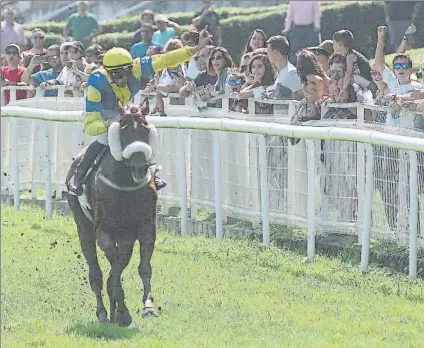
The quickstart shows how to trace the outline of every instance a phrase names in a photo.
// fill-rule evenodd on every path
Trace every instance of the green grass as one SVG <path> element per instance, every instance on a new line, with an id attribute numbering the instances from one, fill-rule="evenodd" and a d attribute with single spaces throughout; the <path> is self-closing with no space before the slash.
<path id="1" fill-rule="evenodd" d="M 424 280 L 412 280 L 400 275 L 392 275 L 385 269 L 372 268 L 365 276 L 355 267 L 336 259 L 317 257 L 314 263 L 301 264 L 302 255 L 272 247 L 266 249 L 251 241 L 228 239 L 220 241 L 203 237 L 182 237 L 173 233 L 159 232 L 153 259 L 153 291 L 162 316 L 152 319 L 141 319 L 141 289 L 136 267 L 139 259 L 137 246 L 130 264 L 123 275 L 127 302 L 135 323 L 127 330 L 113 326 L 101 327 L 93 323 L 95 315 L 95 300 L 87 282 L 87 266 L 80 252 L 75 225 L 71 218 L 57 215 L 48 220 L 43 218 L 44 211 L 25 205 L 16 213 L 12 207 L 2 204 L 2 263 L 2 347 L 244 347 L 420 347 L 424 339 Z M 103 257 L 100 258 L 105 276 L 109 270 Z"/>

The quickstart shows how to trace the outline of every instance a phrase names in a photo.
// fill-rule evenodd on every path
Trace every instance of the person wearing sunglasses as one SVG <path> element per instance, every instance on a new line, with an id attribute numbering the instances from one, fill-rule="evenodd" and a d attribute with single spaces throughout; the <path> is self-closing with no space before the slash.
<path id="1" fill-rule="evenodd" d="M 112 122 L 119 118 L 121 106 L 126 106 L 140 90 L 143 74 L 149 75 L 153 72 L 159 72 L 169 67 L 174 67 L 187 61 L 199 51 L 205 47 L 211 37 L 206 28 L 200 32 L 199 43 L 196 47 L 183 47 L 165 54 L 133 59 L 129 51 L 115 46 L 104 54 L 102 67 L 90 74 L 87 84 L 87 94 L 83 118 L 84 132 L 90 136 L 96 136 L 96 140 L 88 146 L 70 181 L 70 194 L 81 195 L 83 191 L 82 186 L 86 174 L 99 153 L 108 145 L 108 129 Z M 156 187 L 159 190 L 166 186 L 165 182 L 157 177 L 154 172 Z"/>
<path id="2" fill-rule="evenodd" d="M 19 66 L 20 56 L 21 54 L 19 46 L 15 44 L 9 44 L 6 48 L 5 53 L 5 57 L 7 65 L 1 68 L 1 74 L 2 78 L 1 85 L 2 87 L 9 86 L 23 86 L 27 84 L 22 81 L 22 75 L 25 71 L 25 67 Z M 18 90 L 16 93 L 16 99 L 26 99 L 27 95 L 26 91 Z M 10 102 L 10 91 L 5 91 L 4 94 L 5 106 Z"/>
<path id="3" fill-rule="evenodd" d="M 378 26 L 377 32 L 378 38 L 375 59 L 375 70 L 381 73 L 384 82 L 388 85 L 389 93 L 386 97 L 389 98 L 395 98 L 393 95 L 409 93 L 413 90 L 418 89 L 424 89 L 423 85 L 417 81 L 413 81 L 411 78 L 413 71 L 412 61 L 409 55 L 402 53 L 395 54 L 392 63 L 393 72 L 385 64 L 384 50 L 385 38 L 387 31 L 387 26 Z"/>
<path id="4" fill-rule="evenodd" d="M 63 54 L 61 54 L 61 47 L 58 45 L 52 45 L 47 48 L 47 54 L 43 56 L 39 55 L 34 55 L 31 60 L 28 66 L 22 76 L 22 81 L 24 81 L 28 84 L 33 86 L 42 88 L 46 85 L 52 85 L 57 83 L 56 80 L 62 70 L 63 65 L 61 58 L 63 58 Z M 53 97 L 57 96 L 57 90 L 47 90 L 43 92 L 45 97 Z M 42 68 L 38 71 L 36 71 L 36 68 L 41 65 L 43 67 L 46 62 L 51 67 L 47 69 Z"/>
<path id="5" fill-rule="evenodd" d="M 33 56 L 37 55 L 42 56 L 47 55 L 47 50 L 48 49 L 44 48 L 45 42 L 45 32 L 40 28 L 36 28 L 32 30 L 31 41 L 32 48 L 22 52 L 24 60 L 24 67 L 28 67 Z M 33 73 L 40 71 L 41 67 L 42 66 L 38 66 L 34 69 Z M 47 64 L 41 68 L 45 69 L 51 68 L 51 67 Z"/>

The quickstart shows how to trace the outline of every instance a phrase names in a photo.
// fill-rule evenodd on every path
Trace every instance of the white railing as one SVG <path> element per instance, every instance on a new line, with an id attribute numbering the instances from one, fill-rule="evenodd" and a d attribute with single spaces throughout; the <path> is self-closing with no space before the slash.
<path id="1" fill-rule="evenodd" d="M 374 107 L 357 104 L 342 104 L 338 107 L 357 107 L 358 120 L 352 121 L 335 121 L 302 126 L 287 125 L 296 103 L 292 101 L 266 101 L 288 108 L 275 115 L 246 115 L 227 111 L 228 99 L 223 98 L 224 109 L 209 109 L 201 114 L 193 107 L 191 99 L 186 99 L 186 105 L 167 106 L 168 117 L 148 117 L 148 121 L 160 129 L 160 151 L 157 162 L 164 166 L 163 177 L 170 183 L 160 194 L 161 205 L 166 208 L 173 205 L 181 208 L 181 233 L 187 235 L 189 206 L 192 218 L 196 218 L 198 209 L 212 209 L 216 214 L 216 238 L 223 237 L 223 224 L 229 216 L 251 221 L 254 226 L 261 226 L 265 246 L 270 242 L 270 224 L 304 227 L 308 230 L 307 258 L 313 258 L 316 233 L 334 232 L 356 234 L 362 247 L 361 267 L 365 271 L 368 265 L 369 241 L 371 236 L 394 240 L 401 244 L 409 244 L 410 260 L 409 274 L 414 277 L 417 272 L 417 249 L 424 239 L 424 223 L 418 228 L 418 220 L 424 221 L 424 198 L 420 197 L 419 188 L 417 152 L 424 153 L 424 140 L 419 133 L 411 131 L 407 134 L 396 134 L 393 127 L 382 130 L 368 129 L 364 121 L 365 110 Z M 84 98 L 42 98 L 38 92 L 36 98 L 14 101 L 2 109 L 2 173 L 2 193 L 13 192 L 15 208 L 19 209 L 21 191 L 30 190 L 35 199 L 38 188 L 45 188 L 47 217 L 52 214 L 52 191 L 64 189 L 64 179 L 72 159 L 83 145 L 93 140 L 83 134 L 81 121 Z M 398 151 L 388 163 L 397 167 L 387 168 L 380 164 L 377 149 Z M 381 169 L 386 172 L 380 180 L 390 186 L 386 191 L 377 185 Z M 290 146 L 286 137 L 305 139 L 295 146 Z M 404 112 L 401 120 L 410 122 L 412 116 Z M 249 109 L 253 111 L 255 100 L 249 100 Z M 397 227 L 390 226 L 390 218 L 395 218 Z M 384 193 L 396 198 L 384 199 Z"/>

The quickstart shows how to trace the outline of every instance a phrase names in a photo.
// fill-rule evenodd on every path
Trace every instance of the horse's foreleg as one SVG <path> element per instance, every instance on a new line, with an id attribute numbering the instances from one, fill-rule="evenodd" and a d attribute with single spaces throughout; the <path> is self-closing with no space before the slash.
<path id="1" fill-rule="evenodd" d="M 96 313 L 99 323 L 108 323 L 107 311 L 104 305 L 102 294 L 103 286 L 103 275 L 98 262 L 96 247 L 96 242 L 92 224 L 88 220 L 85 222 L 77 223 L 80 245 L 84 256 L 88 264 L 89 270 L 89 278 L 91 289 L 95 293 L 97 304 L 97 309 Z"/>
<path id="2" fill-rule="evenodd" d="M 111 269 L 108 281 L 108 293 L 110 298 L 111 308 L 114 312 L 111 315 L 111 321 L 118 323 L 119 326 L 123 326 L 125 327 L 131 325 L 132 319 L 125 304 L 125 296 L 121 281 L 121 278 L 123 271 L 127 266 L 131 258 L 135 240 L 132 241 L 118 241 L 117 245 L 105 250 L 106 255 L 111 265 Z"/>
<path id="3" fill-rule="evenodd" d="M 145 317 L 157 316 L 159 315 L 155 307 L 151 287 L 151 281 L 152 273 L 151 260 L 154 249 L 155 242 L 156 238 L 156 226 L 154 222 L 151 227 L 143 230 L 141 235 L 139 239 L 140 245 L 140 263 L 138 269 L 139 274 L 142 280 L 144 289 L 143 294 L 143 299 L 142 299 L 144 306 L 142 316 Z"/>

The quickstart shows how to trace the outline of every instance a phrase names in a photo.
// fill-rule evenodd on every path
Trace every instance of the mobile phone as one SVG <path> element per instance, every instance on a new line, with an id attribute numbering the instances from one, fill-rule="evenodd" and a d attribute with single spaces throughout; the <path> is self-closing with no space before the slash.
<path id="1" fill-rule="evenodd" d="M 53 60 L 57 59 L 57 55 L 47 55 L 43 56 L 43 63 L 46 63 L 44 64 L 48 63 L 52 60 Z"/>

